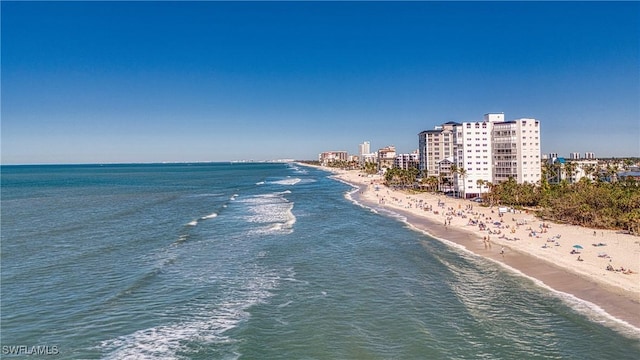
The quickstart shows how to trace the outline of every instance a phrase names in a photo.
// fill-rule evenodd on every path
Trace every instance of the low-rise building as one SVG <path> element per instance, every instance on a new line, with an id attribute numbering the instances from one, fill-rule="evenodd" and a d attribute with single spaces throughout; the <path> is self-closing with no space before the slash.
<path id="1" fill-rule="evenodd" d="M 418 169 L 419 165 L 419 156 L 417 150 L 409 154 L 400 154 L 396 156 L 394 163 L 394 167 L 406 170 L 413 168 Z"/>
<path id="2" fill-rule="evenodd" d="M 396 155 L 396 148 L 392 145 L 379 149 L 377 153 L 378 154 L 377 158 L 378 162 L 378 169 L 381 170 L 388 168 L 393 168 Z"/>
<path id="3" fill-rule="evenodd" d="M 319 163 L 324 166 L 328 165 L 330 163 L 337 161 L 348 161 L 348 155 L 347 151 L 327 151 L 319 154 Z"/>

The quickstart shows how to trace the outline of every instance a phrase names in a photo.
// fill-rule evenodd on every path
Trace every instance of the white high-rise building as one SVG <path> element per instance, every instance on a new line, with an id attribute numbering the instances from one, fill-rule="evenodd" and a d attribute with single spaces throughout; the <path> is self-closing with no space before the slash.
<path id="1" fill-rule="evenodd" d="M 377 152 L 371 153 L 370 146 L 370 142 L 366 141 L 362 142 L 364 143 L 358 145 L 358 149 L 360 165 L 362 166 L 366 163 L 370 162 L 375 163 L 377 163 Z"/>
<path id="2" fill-rule="evenodd" d="M 507 180 L 511 177 L 515 179 L 518 183 L 537 183 L 541 178 L 540 128 L 539 120 L 534 119 L 524 119 L 509 121 L 495 124 L 493 134 L 493 183 L 499 183 Z"/>
<path id="3" fill-rule="evenodd" d="M 579 160 L 580 158 L 580 153 L 578 152 L 572 152 L 570 155 L 570 159 L 573 160 Z"/>
<path id="4" fill-rule="evenodd" d="M 492 134 L 494 124 L 504 122 L 504 113 L 490 113 L 484 115 L 483 121 L 479 122 L 464 122 L 456 127 L 456 154 L 455 163 L 458 169 L 464 169 L 464 175 L 457 174 L 454 178 L 454 182 L 456 189 L 467 197 L 475 197 L 486 191 L 484 186 L 480 188 L 478 181 L 481 180 L 486 183 L 493 182 L 492 149 L 493 151 Z"/>
<path id="5" fill-rule="evenodd" d="M 370 152 L 370 142 L 366 141 L 361 144 L 359 144 L 359 154 L 361 157 L 365 154 L 369 154 Z"/>
<path id="6" fill-rule="evenodd" d="M 540 135 L 540 125 L 537 119 L 520 119 L 506 122 L 503 113 L 490 113 L 484 115 L 483 121 L 456 123 L 448 123 L 429 131 L 424 131 L 419 134 L 420 170 L 427 170 L 429 176 L 438 176 L 443 167 L 442 163 L 449 159 L 461 172 L 450 174 L 455 190 L 468 197 L 474 197 L 489 190 L 482 183 L 499 183 L 512 177 L 519 183 L 535 183 L 540 180 L 541 172 Z M 453 141 L 450 148 L 443 146 L 445 142 L 444 132 L 446 124 L 449 124 Z M 442 156 L 448 148 L 451 157 Z"/>
<path id="7" fill-rule="evenodd" d="M 442 125 L 437 126 L 432 130 L 423 131 L 419 134 L 419 147 L 418 151 L 419 157 L 419 169 L 426 172 L 426 176 L 439 176 L 442 170 L 438 165 L 441 161 L 447 159 L 453 163 L 455 140 L 455 126 L 460 124 L 453 122 L 448 122 Z"/>

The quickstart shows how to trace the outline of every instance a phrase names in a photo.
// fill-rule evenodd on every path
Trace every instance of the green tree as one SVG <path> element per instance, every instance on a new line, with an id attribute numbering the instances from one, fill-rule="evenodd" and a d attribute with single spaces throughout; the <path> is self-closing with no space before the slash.
<path id="1" fill-rule="evenodd" d="M 462 192 L 461 196 L 464 198 L 466 198 L 466 183 L 467 173 L 466 169 L 462 168 L 458 168 L 458 173 L 462 179 L 462 184 L 461 189 L 462 187 Z"/>

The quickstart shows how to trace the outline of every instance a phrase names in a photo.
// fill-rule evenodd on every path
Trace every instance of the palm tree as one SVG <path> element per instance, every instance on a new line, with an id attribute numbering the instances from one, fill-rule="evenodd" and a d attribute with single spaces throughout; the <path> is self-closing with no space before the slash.
<path id="1" fill-rule="evenodd" d="M 608 181 L 612 183 L 617 181 L 617 176 L 618 167 L 615 165 L 609 163 L 608 165 L 607 163 L 606 174 L 609 179 L 610 180 Z"/>
<path id="2" fill-rule="evenodd" d="M 481 179 L 478 179 L 476 182 L 476 183 L 480 190 L 480 198 L 482 198 L 482 186 L 486 184 L 485 180 Z"/>
<path id="3" fill-rule="evenodd" d="M 573 183 L 573 177 L 574 177 L 577 165 L 573 162 L 566 162 L 564 168 L 565 166 L 565 175 L 569 183 Z"/>
<path id="4" fill-rule="evenodd" d="M 466 198 L 466 179 L 467 173 L 466 169 L 462 168 L 460 168 L 458 169 L 458 173 L 462 178 L 462 197 L 465 198 Z"/>
<path id="5" fill-rule="evenodd" d="M 415 185 L 420 174 L 420 170 L 419 169 L 414 167 L 410 167 L 407 171 L 410 182 L 412 185 L 412 187 L 415 187 Z"/>
<path id="6" fill-rule="evenodd" d="M 423 181 L 425 181 L 430 191 L 434 191 L 434 189 L 436 189 L 439 183 L 439 181 L 437 177 L 433 176 L 430 176 L 426 178 L 426 181 L 423 177 Z"/>
<path id="7" fill-rule="evenodd" d="M 593 164 L 588 164 L 583 167 L 583 172 L 584 170 L 585 176 L 590 180 L 588 181 L 592 181 L 596 171 L 596 166 L 592 165 Z"/>
<path id="8" fill-rule="evenodd" d="M 439 187 L 439 191 L 442 191 L 442 187 L 446 179 L 447 175 L 445 173 L 441 172 L 438 176 L 439 181 L 438 183 Z"/>
<path id="9" fill-rule="evenodd" d="M 458 165 L 452 164 L 450 167 L 450 169 L 451 183 L 455 184 L 456 188 L 457 188 L 458 181 L 457 180 L 457 175 L 459 170 L 457 166 Z M 456 190 L 454 193 L 457 198 L 457 192 Z"/>
<path id="10" fill-rule="evenodd" d="M 488 193 L 487 197 L 490 203 L 490 206 L 493 206 L 495 202 L 496 203 L 499 198 L 495 192 L 495 186 L 492 182 L 485 181 L 485 185 L 488 189 Z"/>
<path id="11" fill-rule="evenodd" d="M 552 183 L 559 183 L 560 181 L 560 176 L 559 167 L 557 163 L 544 162 L 543 166 L 542 167 L 542 174 L 545 178 L 547 182 Z"/>

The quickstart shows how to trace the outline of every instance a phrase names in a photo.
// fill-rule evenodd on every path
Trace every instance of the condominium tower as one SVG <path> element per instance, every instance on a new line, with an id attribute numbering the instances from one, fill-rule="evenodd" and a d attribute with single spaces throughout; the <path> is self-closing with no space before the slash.
<path id="1" fill-rule="evenodd" d="M 425 171 L 425 175 L 449 178 L 455 190 L 467 197 L 475 197 L 488 190 L 483 184 L 490 183 L 496 184 L 507 180 L 511 177 L 519 183 L 536 183 L 541 177 L 540 130 L 539 121 L 534 119 L 522 119 L 505 121 L 503 113 L 484 114 L 483 121 L 458 123 L 450 122 L 437 127 L 433 130 L 423 131 L 419 135 L 420 169 Z M 451 165 L 464 170 L 456 172 L 451 171 Z"/>
<path id="2" fill-rule="evenodd" d="M 427 176 L 439 176 L 442 172 L 443 162 L 453 163 L 454 151 L 455 127 L 461 125 L 455 122 L 449 122 L 435 127 L 434 130 L 429 130 L 419 133 L 419 169 Z"/>

